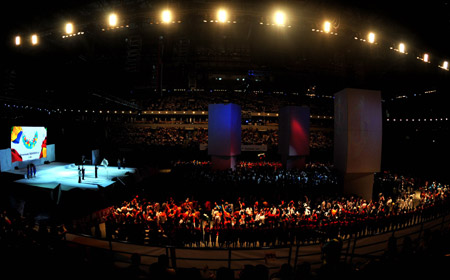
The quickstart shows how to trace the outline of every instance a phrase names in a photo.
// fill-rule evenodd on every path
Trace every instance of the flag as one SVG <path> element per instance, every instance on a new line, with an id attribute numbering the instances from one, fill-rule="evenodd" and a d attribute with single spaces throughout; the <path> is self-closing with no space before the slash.
<path id="1" fill-rule="evenodd" d="M 109 164 L 106 158 L 104 158 L 101 163 L 101 165 L 105 167 L 105 169 L 108 165 Z"/>

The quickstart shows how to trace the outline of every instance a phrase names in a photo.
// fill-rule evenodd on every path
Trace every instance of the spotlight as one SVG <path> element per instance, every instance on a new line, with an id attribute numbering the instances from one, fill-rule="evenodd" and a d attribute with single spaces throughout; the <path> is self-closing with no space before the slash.
<path id="1" fill-rule="evenodd" d="M 38 43 L 38 36 L 35 34 L 34 33 L 31 37 L 31 41 L 32 45 L 37 45 Z"/>
<path id="2" fill-rule="evenodd" d="M 404 43 L 400 43 L 399 46 L 398 51 L 401 53 L 405 53 L 405 44 Z"/>
<path id="3" fill-rule="evenodd" d="M 74 32 L 74 27 L 72 23 L 67 23 L 65 26 L 65 30 L 66 34 L 73 34 Z"/>
<path id="4" fill-rule="evenodd" d="M 368 42 L 370 43 L 374 43 L 375 41 L 375 33 L 371 32 L 368 34 Z"/>
<path id="5" fill-rule="evenodd" d="M 444 61 L 442 65 L 440 66 L 439 67 L 445 70 L 449 70 L 449 68 L 448 61 Z"/>
<path id="6" fill-rule="evenodd" d="M 225 23 L 226 22 L 228 17 L 227 12 L 226 10 L 222 9 L 220 9 L 217 13 L 217 20 L 222 23 Z"/>
<path id="7" fill-rule="evenodd" d="M 164 10 L 161 15 L 161 19 L 163 23 L 170 23 L 172 20 L 172 15 L 170 10 Z"/>
<path id="8" fill-rule="evenodd" d="M 117 25 L 118 21 L 118 18 L 116 14 L 113 13 L 109 15 L 109 26 L 113 27 Z"/>
<path id="9" fill-rule="evenodd" d="M 286 17 L 285 13 L 281 11 L 277 11 L 276 13 L 275 11 L 274 17 L 274 21 L 276 25 L 284 25 L 286 21 Z"/>
<path id="10" fill-rule="evenodd" d="M 430 63 L 430 61 L 429 54 L 425 53 L 424 53 L 422 57 L 417 57 L 417 59 L 421 60 L 426 63 Z M 416 94 L 413 95 L 416 96 Z"/>
<path id="11" fill-rule="evenodd" d="M 16 36 L 15 39 L 15 45 L 18 46 L 21 44 L 21 37 L 20 36 Z"/>
<path id="12" fill-rule="evenodd" d="M 331 23 L 329 21 L 325 21 L 323 27 L 324 32 L 329 33 L 331 30 Z"/>

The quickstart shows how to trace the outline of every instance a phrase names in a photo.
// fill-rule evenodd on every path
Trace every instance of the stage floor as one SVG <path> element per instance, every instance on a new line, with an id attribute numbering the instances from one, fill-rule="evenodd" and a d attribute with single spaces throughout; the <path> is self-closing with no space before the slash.
<path id="1" fill-rule="evenodd" d="M 41 188 L 54 189 L 61 183 L 61 190 L 66 191 L 75 188 L 96 190 L 98 186 L 107 187 L 112 184 L 117 182 L 112 180 L 114 179 L 127 176 L 126 172 L 135 173 L 135 168 L 123 168 L 119 169 L 117 166 L 109 166 L 105 168 L 104 166 L 98 166 L 97 174 L 97 178 L 95 178 L 95 166 L 91 165 L 84 165 L 85 171 L 84 179 L 79 183 L 78 165 L 56 162 L 51 162 L 53 163 L 36 166 L 36 176 L 28 179 L 26 178 L 27 168 L 10 171 L 12 174 L 23 175 L 23 179 L 15 180 L 16 183 L 24 184 Z"/>

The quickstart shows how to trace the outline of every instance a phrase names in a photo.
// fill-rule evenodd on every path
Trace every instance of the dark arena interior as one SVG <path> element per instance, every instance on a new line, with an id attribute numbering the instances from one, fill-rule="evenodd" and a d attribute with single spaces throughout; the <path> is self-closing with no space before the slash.
<path id="1" fill-rule="evenodd" d="M 10 4 L 1 17 L 0 88 L 0 236 L 1 266 L 14 278 L 102 277 L 108 279 L 259 279 L 264 280 L 403 277 L 412 279 L 445 275 L 450 258 L 449 168 L 450 148 L 448 97 L 450 93 L 449 59 L 450 5 L 447 1 L 364 1 L 174 0 L 166 1 L 134 0 L 63 1 L 17 1 Z"/>

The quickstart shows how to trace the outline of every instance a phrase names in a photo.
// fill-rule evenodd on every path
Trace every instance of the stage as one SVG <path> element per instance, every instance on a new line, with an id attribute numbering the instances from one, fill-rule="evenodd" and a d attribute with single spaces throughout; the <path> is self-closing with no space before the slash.
<path id="1" fill-rule="evenodd" d="M 97 166 L 97 178 L 95 178 L 95 166 L 91 165 L 84 165 L 85 172 L 84 179 L 79 184 L 79 177 L 78 166 L 72 163 L 72 164 L 57 162 L 51 162 L 53 163 L 36 166 L 36 177 L 26 178 L 27 173 L 27 169 L 25 168 L 8 171 L 10 173 L 24 177 L 13 182 L 23 184 L 24 184 L 41 188 L 54 189 L 59 185 L 61 185 L 61 191 L 67 191 L 75 188 L 95 190 L 101 187 L 105 188 L 115 183 L 125 177 L 136 171 L 134 168 L 119 168 L 116 166 L 110 166 L 106 167 L 102 166 Z"/>

